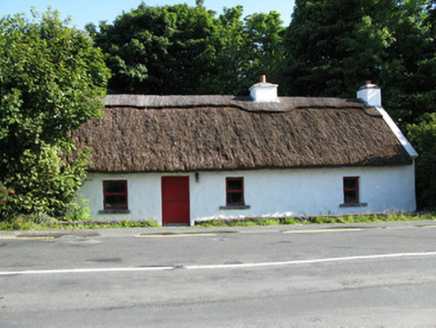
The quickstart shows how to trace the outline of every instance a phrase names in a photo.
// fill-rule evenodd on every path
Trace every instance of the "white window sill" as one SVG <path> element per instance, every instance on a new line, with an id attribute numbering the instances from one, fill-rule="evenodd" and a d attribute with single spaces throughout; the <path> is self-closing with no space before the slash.
<path id="1" fill-rule="evenodd" d="M 244 210 L 252 208 L 249 206 L 251 205 L 237 205 L 233 206 L 221 206 L 220 205 L 219 210 Z"/>
<path id="2" fill-rule="evenodd" d="M 343 203 L 345 204 L 341 204 L 338 206 L 342 208 L 359 207 L 366 207 L 369 205 L 366 203 Z"/>
<path id="3" fill-rule="evenodd" d="M 100 214 L 130 214 L 130 210 L 122 209 L 107 209 L 105 210 L 101 210 L 97 213 Z"/>

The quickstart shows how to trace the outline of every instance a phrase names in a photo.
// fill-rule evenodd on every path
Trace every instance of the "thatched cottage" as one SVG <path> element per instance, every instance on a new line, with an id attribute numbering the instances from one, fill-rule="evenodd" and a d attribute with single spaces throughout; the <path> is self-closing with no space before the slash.
<path id="1" fill-rule="evenodd" d="M 251 97 L 215 96 L 170 96 L 114 95 L 106 96 L 105 118 L 88 122 L 75 136 L 78 146 L 90 146 L 89 176 L 82 189 L 83 196 L 88 199 L 94 218 L 98 220 L 153 219 L 163 224 L 192 224 L 197 220 L 215 218 L 316 215 L 415 210 L 414 163 L 417 154 L 381 105 L 380 89 L 369 82 L 358 91 L 357 99 L 277 97 L 277 85 L 267 83 L 264 78 L 250 89 Z"/>

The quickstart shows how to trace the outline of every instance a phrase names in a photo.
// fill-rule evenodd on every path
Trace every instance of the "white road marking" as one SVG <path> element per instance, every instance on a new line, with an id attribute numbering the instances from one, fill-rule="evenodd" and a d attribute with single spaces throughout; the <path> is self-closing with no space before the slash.
<path id="1" fill-rule="evenodd" d="M 405 253 L 383 254 L 379 255 L 359 256 L 320 259 L 304 260 L 287 261 L 275 262 L 253 263 L 232 264 L 214 265 L 185 266 L 188 269 L 213 269 L 236 268 L 250 268 L 254 267 L 277 266 L 293 265 L 304 264 L 312 264 L 332 262 L 340 262 L 362 260 L 384 259 L 388 258 L 409 257 L 415 257 L 436 256 L 436 252 L 423 252 L 421 253 Z"/>
<path id="2" fill-rule="evenodd" d="M 117 272 L 127 272 L 150 271 L 157 271 L 172 270 L 176 267 L 170 266 L 164 267 L 140 267 L 134 268 L 136 267 L 128 268 L 95 268 L 73 269 L 49 270 L 43 270 L 21 271 L 12 271 L 10 272 L 6 271 L 0 272 L 0 276 L 11 275 L 27 275 L 50 274 L 56 274 L 79 273 L 94 273 Z"/>
<path id="3" fill-rule="evenodd" d="M 191 270 L 208 269 L 232 269 L 249 268 L 273 266 L 280 266 L 324 263 L 354 261 L 360 261 L 380 259 L 414 257 L 425 257 L 436 256 L 436 252 L 420 252 L 416 253 L 400 253 L 360 256 L 341 257 L 333 258 L 286 261 L 274 262 L 252 263 L 232 264 L 210 265 L 199 265 L 177 266 L 153 267 L 110 268 L 69 269 L 57 270 L 44 270 L 22 271 L 0 271 L 0 276 L 19 275 L 30 275 L 79 273 L 95 273 L 118 272 L 133 272 L 156 271 L 165 271 L 179 269 L 179 268 Z"/>
<path id="4" fill-rule="evenodd" d="M 295 234 L 314 233 L 323 233 L 328 232 L 326 233 L 333 232 L 341 232 L 356 231 L 360 231 L 363 229 L 357 228 L 346 228 L 342 229 L 326 229 L 308 230 L 297 230 L 283 231 L 283 233 L 288 234 Z"/>
<path id="5" fill-rule="evenodd" d="M 141 238 L 167 238 L 186 237 L 195 237 L 210 236 L 214 236 L 217 234 L 211 233 L 188 233 L 186 234 L 159 234 L 141 235 L 137 235 L 134 237 Z"/>
<path id="6" fill-rule="evenodd" d="M 6 239 L 9 240 L 38 240 L 43 239 L 41 240 L 48 239 L 54 239 L 57 237 L 53 236 L 2 236 L 1 235 L 0 240 Z"/>

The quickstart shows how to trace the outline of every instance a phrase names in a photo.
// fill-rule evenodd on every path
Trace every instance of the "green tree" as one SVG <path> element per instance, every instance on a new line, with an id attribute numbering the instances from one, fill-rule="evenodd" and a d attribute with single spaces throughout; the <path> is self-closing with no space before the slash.
<path id="1" fill-rule="evenodd" d="M 433 173 L 436 172 L 436 113 L 429 113 L 422 116 L 421 122 L 418 124 L 412 124 L 409 128 L 408 138 L 414 146 L 417 151 L 420 155 L 416 161 L 416 188 L 418 197 L 417 199 L 419 208 L 436 210 L 436 175 Z"/>
<path id="2" fill-rule="evenodd" d="M 436 210 L 436 176 L 432 173 L 436 172 L 436 83 L 434 79 L 436 75 L 436 1 L 425 2 L 425 15 L 423 20 L 428 30 L 428 36 L 425 49 L 419 56 L 419 61 L 417 61 L 418 73 L 413 75 L 414 79 L 411 84 L 412 90 L 412 97 L 406 99 L 405 105 L 409 111 L 405 113 L 412 117 L 416 117 L 423 112 L 426 112 L 413 120 L 416 122 L 408 126 L 408 137 L 420 155 L 416 161 L 416 183 L 418 207 Z"/>
<path id="3" fill-rule="evenodd" d="M 282 47 L 283 45 L 283 35 L 285 30 L 282 26 L 282 21 L 280 18 L 280 14 L 274 11 L 272 11 L 267 14 L 263 13 L 256 13 L 245 18 L 245 36 L 247 53 L 246 57 L 250 64 L 249 74 L 252 70 L 256 78 L 262 73 L 270 75 L 272 81 L 276 80 L 278 72 L 281 70 L 280 64 L 284 51 Z M 254 83 L 252 79 L 253 74 L 250 78 L 250 83 Z"/>
<path id="4" fill-rule="evenodd" d="M 284 29 L 281 24 L 280 15 L 273 11 L 267 14 L 261 13 L 256 13 L 247 17 L 242 20 L 243 10 L 243 6 L 238 6 L 234 8 L 225 8 L 223 14 L 219 16 L 222 26 L 220 37 L 220 44 L 216 58 L 216 65 L 218 70 L 216 78 L 219 82 L 218 93 L 225 94 L 246 94 L 248 89 L 253 83 L 257 82 L 260 74 L 268 74 L 269 80 L 274 81 L 278 78 L 278 73 L 280 70 L 279 64 L 283 56 L 282 42 Z"/>
<path id="5" fill-rule="evenodd" d="M 215 69 L 215 74 L 209 77 L 209 82 L 212 87 L 211 90 L 208 90 L 204 93 L 229 94 L 237 94 L 238 85 L 240 78 L 244 76 L 248 64 L 245 59 L 244 44 L 245 43 L 243 30 L 244 30 L 242 18 L 243 10 L 243 6 L 238 6 L 234 8 L 224 8 L 224 13 L 219 16 L 219 20 L 218 41 L 215 48 L 213 60 Z"/>
<path id="6" fill-rule="evenodd" d="M 88 25 L 87 29 L 92 33 L 96 44 L 108 54 L 107 63 L 113 74 L 109 84 L 109 92 L 114 93 L 169 94 L 194 94 L 199 93 L 204 77 L 214 73 L 212 60 L 215 50 L 213 40 L 218 40 L 215 36 L 218 32 L 219 27 L 212 11 L 208 11 L 201 5 L 191 8 L 185 4 L 181 5 L 158 7 L 149 7 L 143 3 L 137 9 L 119 16 L 112 25 L 101 23 L 99 33 L 95 26 Z"/>
<path id="7" fill-rule="evenodd" d="M 409 123 L 417 122 L 422 114 L 434 110 L 435 84 L 433 77 L 435 72 L 435 47 L 428 18 L 428 0 L 373 0 L 369 1 L 345 0 L 297 0 L 292 22 L 287 31 L 285 46 L 288 56 L 283 78 L 288 94 L 303 96 L 331 96 L 354 97 L 357 89 L 366 80 L 371 80 L 380 85 L 383 90 L 383 98 L 384 106 L 403 128 Z"/>
<path id="8" fill-rule="evenodd" d="M 385 24 L 392 35 L 392 41 L 386 49 L 381 66 L 379 78 L 380 84 L 383 89 L 384 105 L 405 132 L 407 124 L 420 123 L 422 114 L 435 112 L 436 106 L 436 83 L 434 79 L 436 71 L 436 44 L 431 32 L 432 23 L 430 22 L 427 9 L 428 1 L 418 0 L 402 1 L 397 4 L 396 14 Z"/>
<path id="9" fill-rule="evenodd" d="M 284 75 L 281 81 L 287 89 L 288 95 L 309 96 L 345 96 L 355 85 L 356 81 L 362 81 L 368 77 L 366 69 L 354 64 L 352 59 L 361 58 L 356 45 L 357 25 L 362 18 L 361 1 L 355 0 L 333 0 L 329 1 L 319 0 L 297 0 L 294 11 L 292 21 L 287 31 L 284 44 L 287 55 L 286 64 L 284 68 Z M 365 66 L 373 67 L 374 63 L 370 63 Z"/>
<path id="10" fill-rule="evenodd" d="M 44 213 L 54 216 L 62 216 L 74 202 L 79 188 L 84 177 L 84 153 L 78 154 L 68 133 L 93 117 L 100 117 L 100 109 L 103 104 L 100 100 L 105 94 L 109 72 L 104 63 L 104 58 L 100 50 L 94 47 L 92 41 L 86 33 L 67 26 L 68 22 L 62 21 L 57 11 L 49 11 L 40 16 L 33 11 L 33 19 L 29 19 L 24 15 L 6 16 L 0 20 L 0 179 L 6 187 L 15 191 L 18 200 L 9 204 L 7 213 Z M 70 161 L 65 161 L 66 156 L 72 157 Z"/>
<path id="11" fill-rule="evenodd" d="M 166 94 L 234 94 L 247 93 L 247 88 L 257 81 L 259 73 L 269 73 L 276 68 L 275 59 L 281 40 L 281 32 L 283 28 L 278 14 L 274 12 L 267 14 L 255 14 L 242 20 L 242 6 L 223 10 L 225 12 L 216 19 L 215 12 L 207 10 L 199 0 L 196 7 L 182 5 L 151 7 L 141 4 L 138 8 L 117 17 L 113 24 L 101 23 L 98 30 L 93 24 L 87 26 L 97 45 L 107 53 L 107 64 L 113 74 L 109 84 L 109 93 Z"/>

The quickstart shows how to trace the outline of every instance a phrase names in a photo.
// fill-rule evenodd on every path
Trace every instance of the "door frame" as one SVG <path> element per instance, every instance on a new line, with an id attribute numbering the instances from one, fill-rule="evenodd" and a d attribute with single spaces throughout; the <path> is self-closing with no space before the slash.
<path id="1" fill-rule="evenodd" d="M 161 176 L 161 198 L 162 220 L 162 226 L 168 225 L 186 225 L 191 226 L 191 206 L 190 201 L 191 197 L 190 193 L 190 176 L 185 176 L 172 175 L 168 176 Z M 166 214 L 167 210 L 165 207 L 169 201 L 165 201 L 165 189 L 168 185 L 164 183 L 164 180 L 176 180 L 183 181 L 183 183 L 186 183 L 187 188 L 187 192 L 184 196 L 182 201 L 185 200 L 188 206 L 187 212 L 187 216 L 183 217 L 183 222 L 169 222 Z"/>

